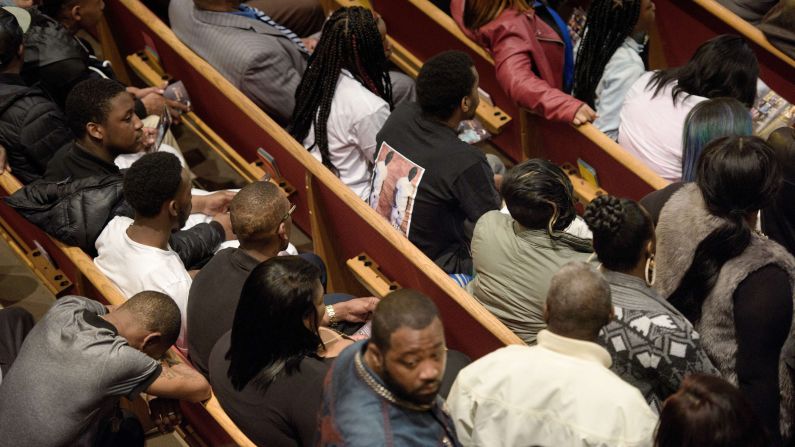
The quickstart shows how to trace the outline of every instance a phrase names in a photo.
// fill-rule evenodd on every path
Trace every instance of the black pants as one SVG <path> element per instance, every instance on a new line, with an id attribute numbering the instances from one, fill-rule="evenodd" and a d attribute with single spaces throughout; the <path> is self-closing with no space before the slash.
<path id="1" fill-rule="evenodd" d="M 0 368 L 4 377 L 6 375 L 22 346 L 24 340 L 27 335 L 34 326 L 34 321 L 32 315 L 24 309 L 17 307 L 11 307 L 0 310 Z"/>

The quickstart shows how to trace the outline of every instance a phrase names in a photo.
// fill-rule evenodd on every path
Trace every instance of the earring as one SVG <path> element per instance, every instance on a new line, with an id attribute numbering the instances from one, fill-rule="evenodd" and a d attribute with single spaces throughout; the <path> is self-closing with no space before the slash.
<path id="1" fill-rule="evenodd" d="M 645 270 L 644 274 L 646 283 L 649 287 L 653 286 L 656 280 L 656 270 L 654 267 L 654 256 L 652 253 L 647 259 Z"/>

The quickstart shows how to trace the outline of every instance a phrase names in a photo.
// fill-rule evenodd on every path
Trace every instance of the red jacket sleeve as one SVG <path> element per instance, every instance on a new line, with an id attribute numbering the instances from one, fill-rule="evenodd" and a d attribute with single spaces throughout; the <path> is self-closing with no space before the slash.
<path id="1" fill-rule="evenodd" d="M 533 71 L 533 60 L 527 42 L 535 37 L 530 34 L 530 27 L 520 30 L 515 27 L 498 26 L 492 35 L 492 53 L 495 60 L 497 80 L 506 93 L 521 106 L 530 110 L 549 120 L 555 121 L 572 122 L 578 108 L 584 103 L 552 86 L 546 81 L 538 77 Z"/>

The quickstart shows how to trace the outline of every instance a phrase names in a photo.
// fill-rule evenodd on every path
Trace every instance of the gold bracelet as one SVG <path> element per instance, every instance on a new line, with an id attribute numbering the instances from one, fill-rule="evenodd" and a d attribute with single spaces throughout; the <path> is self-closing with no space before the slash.
<path id="1" fill-rule="evenodd" d="M 332 305 L 327 305 L 326 308 L 326 312 L 328 316 L 329 320 L 329 323 L 330 327 L 336 327 L 338 324 L 336 313 Z"/>

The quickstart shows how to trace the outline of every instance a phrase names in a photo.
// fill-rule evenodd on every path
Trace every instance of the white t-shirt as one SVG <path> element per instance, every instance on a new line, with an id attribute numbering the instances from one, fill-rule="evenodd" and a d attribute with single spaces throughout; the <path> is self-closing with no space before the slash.
<path id="1" fill-rule="evenodd" d="M 99 255 L 93 260 L 96 265 L 121 291 L 127 298 L 146 290 L 157 291 L 169 295 L 179 307 L 182 320 L 181 330 L 176 346 L 185 353 L 187 352 L 187 308 L 189 292 L 192 280 L 178 254 L 170 248 L 165 250 L 141 244 L 132 240 L 127 234 L 127 229 L 134 221 L 127 217 L 117 216 L 109 222 L 98 238 L 95 245 Z"/>
<path id="2" fill-rule="evenodd" d="M 670 181 L 680 181 L 682 172 L 682 136 L 686 117 L 693 107 L 708 98 L 681 93 L 674 105 L 671 92 L 677 82 L 669 83 L 656 97 L 652 98 L 655 88 L 645 88 L 654 72 L 649 72 L 640 77 L 632 86 L 627 94 L 620 113 L 620 121 L 618 143 L 629 152 L 636 156 L 660 176 Z"/>
<path id="3" fill-rule="evenodd" d="M 338 80 L 330 111 L 327 127 L 330 160 L 339 171 L 340 179 L 366 202 L 370 195 L 372 167 L 376 149 L 376 135 L 380 130 L 390 114 L 389 106 L 387 102 L 363 86 L 346 70 L 342 70 Z M 309 133 L 303 143 L 307 149 L 315 143 L 314 126 L 311 126 Z M 309 152 L 318 160 L 322 161 L 320 150 L 316 147 Z"/>

